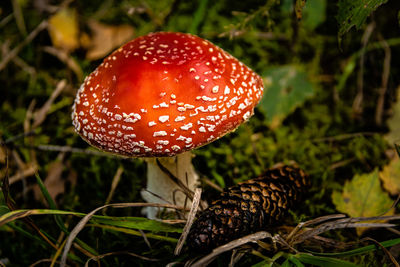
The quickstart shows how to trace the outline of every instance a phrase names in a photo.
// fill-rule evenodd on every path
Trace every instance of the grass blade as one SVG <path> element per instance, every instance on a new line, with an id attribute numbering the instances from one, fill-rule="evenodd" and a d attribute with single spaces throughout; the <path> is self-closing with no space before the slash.
<path id="1" fill-rule="evenodd" d="M 311 254 L 299 253 L 301 254 L 294 255 L 293 258 L 295 258 L 301 262 L 307 264 L 311 264 L 316 266 L 327 267 L 335 267 L 339 266 L 344 267 L 355 267 L 359 266 L 353 263 L 338 259 L 326 257 L 310 255 Z"/>
<path id="2" fill-rule="evenodd" d="M 90 221 L 94 224 L 101 224 L 122 227 L 130 229 L 143 230 L 147 230 L 157 232 L 172 232 L 179 233 L 183 230 L 179 227 L 141 217 L 116 217 L 108 216 L 94 215 Z M 9 212 L 1 216 L 0 217 L 0 226 L 18 219 L 33 215 L 73 215 L 79 217 L 83 217 L 87 215 L 87 214 L 76 212 L 59 210 L 43 209 L 32 209 L 28 210 L 22 209 Z"/>
<path id="3" fill-rule="evenodd" d="M 375 245 L 369 245 L 367 246 L 347 251 L 335 253 L 324 253 L 310 252 L 315 255 L 316 255 L 332 257 L 337 257 L 352 256 L 369 252 L 377 250 L 378 247 Z M 385 247 L 390 247 L 395 245 L 400 244 L 400 238 L 396 238 L 398 239 L 394 239 L 381 242 L 381 246 Z"/>

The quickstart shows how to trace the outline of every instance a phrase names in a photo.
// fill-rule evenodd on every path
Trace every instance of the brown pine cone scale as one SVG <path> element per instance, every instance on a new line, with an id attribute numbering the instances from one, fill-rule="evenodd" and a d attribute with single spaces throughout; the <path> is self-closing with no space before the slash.
<path id="1" fill-rule="evenodd" d="M 299 202 L 309 186 L 309 181 L 308 177 L 303 170 L 295 166 L 286 165 L 267 170 L 264 174 L 257 178 L 251 179 L 229 188 L 222 193 L 220 198 L 212 202 L 209 208 L 202 212 L 198 219 L 193 224 L 187 239 L 188 246 L 193 250 L 204 252 L 243 236 L 277 225 L 280 220 L 282 220 L 288 210 L 293 207 Z"/>

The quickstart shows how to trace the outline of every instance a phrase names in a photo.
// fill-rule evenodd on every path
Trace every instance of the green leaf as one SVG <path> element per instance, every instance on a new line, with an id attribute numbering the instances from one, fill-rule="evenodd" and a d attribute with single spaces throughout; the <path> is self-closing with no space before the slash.
<path id="1" fill-rule="evenodd" d="M 218 171 L 212 170 L 212 174 L 215 179 L 221 188 L 225 188 L 225 184 L 224 177 L 217 172 Z"/>
<path id="2" fill-rule="evenodd" d="M 301 253 L 293 256 L 303 263 L 307 264 L 311 264 L 316 266 L 329 267 L 335 267 L 339 266 L 344 267 L 355 267 L 359 266 L 355 264 L 350 262 L 333 258 L 317 256 L 310 255 L 308 254 Z"/>
<path id="3" fill-rule="evenodd" d="M 378 169 L 376 169 L 372 172 L 367 174 L 355 175 L 351 181 L 346 181 L 342 192 L 335 191 L 332 195 L 332 200 L 338 211 L 345 213 L 353 217 L 367 217 L 380 215 L 386 213 L 386 215 L 392 214 L 391 212 L 387 213 L 392 204 L 392 201 L 386 192 L 383 191 L 380 184 Z"/>
<path id="4" fill-rule="evenodd" d="M 381 5 L 387 2 L 389 0 L 340 0 L 338 4 L 338 8 L 339 8 L 338 12 L 337 19 L 339 25 L 339 29 L 338 36 L 339 34 L 339 39 L 353 27 L 355 26 L 358 30 L 362 26 L 368 16 L 374 11 Z"/>
<path id="5" fill-rule="evenodd" d="M 260 103 L 260 107 L 265 114 L 268 122 L 272 128 L 279 126 L 283 119 L 297 107 L 301 105 L 308 98 L 314 95 L 315 91 L 312 83 L 308 80 L 307 75 L 299 66 L 293 65 L 287 65 L 285 66 L 280 66 L 271 68 L 266 71 L 263 76 L 266 91 Z"/>
<path id="6" fill-rule="evenodd" d="M 289 259 L 292 264 L 297 267 L 304 267 L 304 266 L 301 262 L 300 260 L 295 257 L 290 257 Z"/>
<path id="7" fill-rule="evenodd" d="M 291 267 L 292 265 L 290 260 L 288 259 L 287 259 L 282 263 L 281 267 Z"/>
<path id="8" fill-rule="evenodd" d="M 313 30 L 319 25 L 325 21 L 326 19 L 326 8 L 327 4 L 326 0 L 319 0 L 315 1 L 307 1 L 305 6 L 303 10 L 303 25 L 308 29 L 312 31 Z"/>
<path id="9" fill-rule="evenodd" d="M 255 264 L 251 265 L 251 267 L 268 267 L 272 265 L 268 260 L 264 260 Z M 281 267 L 283 266 L 282 264 Z"/>

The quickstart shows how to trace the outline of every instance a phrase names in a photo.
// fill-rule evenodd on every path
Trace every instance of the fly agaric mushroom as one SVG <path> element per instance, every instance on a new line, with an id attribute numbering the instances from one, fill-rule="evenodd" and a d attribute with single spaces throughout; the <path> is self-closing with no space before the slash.
<path id="1" fill-rule="evenodd" d="M 263 80 L 253 71 L 228 53 L 208 41 L 190 34 L 166 32 L 158 32 L 139 37 L 125 44 L 106 58 L 100 66 L 85 79 L 78 92 L 73 108 L 72 118 L 76 131 L 90 144 L 102 150 L 130 157 L 179 157 L 168 161 L 167 168 L 191 190 L 195 189 L 198 178 L 191 164 L 191 154 L 182 152 L 188 151 L 211 142 L 234 130 L 242 123 L 251 117 L 255 106 L 263 95 Z M 185 200 L 184 196 L 179 197 L 174 195 L 179 187 L 150 160 L 148 166 L 148 191 L 141 192 L 145 201 L 160 202 L 159 197 L 182 206 Z M 155 217 L 152 213 L 147 217 Z"/>

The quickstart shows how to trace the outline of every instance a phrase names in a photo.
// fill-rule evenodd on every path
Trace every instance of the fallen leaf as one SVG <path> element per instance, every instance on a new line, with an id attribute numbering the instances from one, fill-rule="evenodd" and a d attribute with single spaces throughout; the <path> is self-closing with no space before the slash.
<path id="1" fill-rule="evenodd" d="M 98 22 L 94 20 L 88 21 L 88 25 L 92 32 L 92 37 L 88 47 L 86 58 L 90 60 L 94 60 L 102 58 L 109 54 L 113 49 L 120 46 L 132 38 L 134 34 L 134 30 L 132 26 L 126 25 L 111 26 L 104 24 Z"/>
<path id="2" fill-rule="evenodd" d="M 379 178 L 378 169 L 376 169 L 372 172 L 367 174 L 355 175 L 351 181 L 346 181 L 342 192 L 336 191 L 332 193 L 332 200 L 338 211 L 345 213 L 352 217 L 365 217 L 387 215 L 393 215 L 393 209 L 389 211 L 393 203 L 393 202 L 387 193 L 382 190 Z M 366 228 L 357 228 L 357 232 L 360 236 L 365 229 Z"/>
<path id="3" fill-rule="evenodd" d="M 392 110 L 392 114 L 391 118 L 388 119 L 387 124 L 389 128 L 389 132 L 385 137 L 388 142 L 393 145 L 399 142 L 400 140 L 400 87 L 398 87 L 397 90 L 397 102 L 393 105 Z"/>
<path id="4" fill-rule="evenodd" d="M 60 48 L 67 51 L 72 51 L 79 47 L 79 30 L 76 12 L 75 10 L 67 8 L 62 9 L 54 15 L 49 19 L 49 25 L 48 29 L 52 42 L 55 47 Z"/>
<path id="5" fill-rule="evenodd" d="M 4 164 L 6 159 L 6 153 L 4 148 L 2 147 L 0 147 L 0 163 Z"/>
<path id="6" fill-rule="evenodd" d="M 326 14 L 327 0 L 319 0 L 317 1 L 310 1 L 306 2 L 306 4 L 303 10 L 303 25 L 308 29 L 312 31 L 326 20 Z"/>
<path id="7" fill-rule="evenodd" d="M 63 160 L 57 159 L 57 160 L 49 164 L 47 176 L 44 181 L 44 184 L 51 197 L 55 200 L 57 196 L 65 191 L 65 183 L 63 179 L 62 178 L 62 173 L 64 169 L 65 166 Z M 37 186 L 34 190 L 35 198 L 38 200 L 42 200 L 44 199 L 39 187 Z"/>
<path id="8" fill-rule="evenodd" d="M 293 65 L 288 65 L 284 66 L 280 66 L 271 68 L 266 71 L 263 76 L 266 91 L 260 103 L 261 111 L 265 113 L 266 119 L 272 129 L 280 125 L 284 118 L 292 112 L 296 108 L 302 104 L 305 100 L 313 95 L 315 91 L 312 83 L 309 81 L 305 72 L 301 70 L 299 66 Z"/>
<path id="9" fill-rule="evenodd" d="M 392 195 L 398 195 L 400 192 L 400 161 L 398 157 L 395 157 L 390 163 L 383 168 L 383 169 L 379 174 L 380 179 L 383 181 L 383 187 Z"/>

